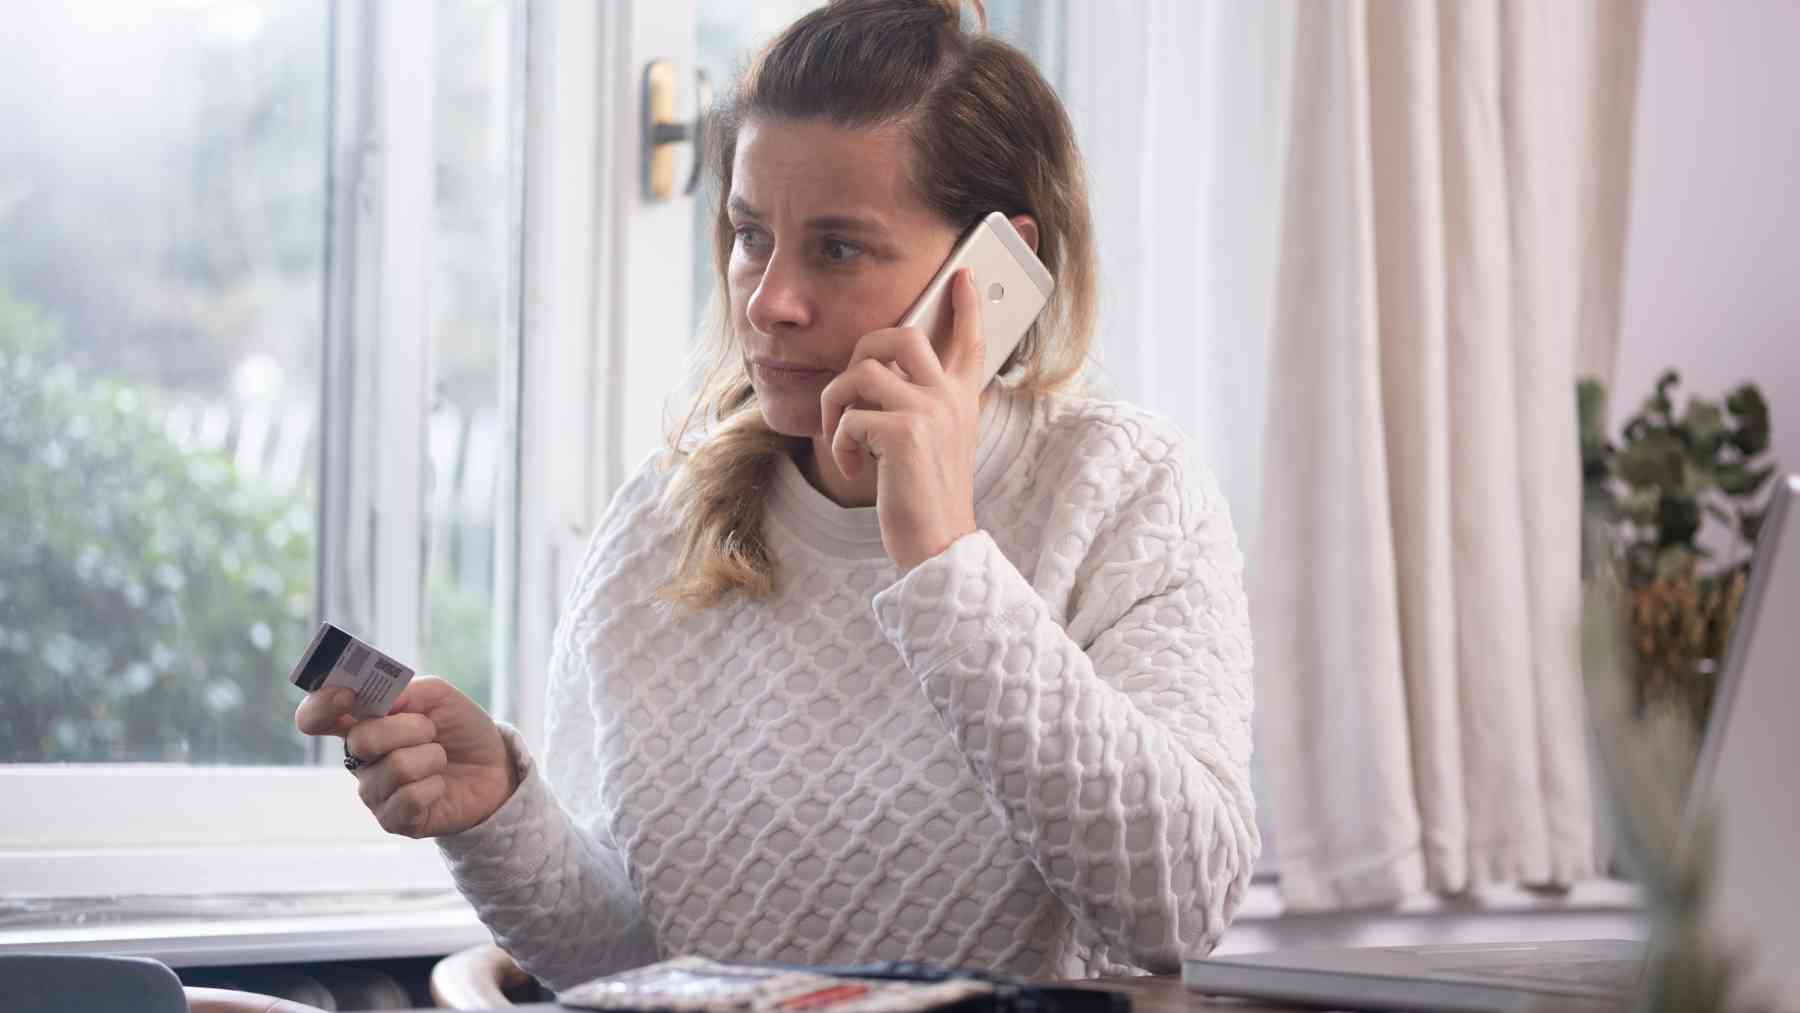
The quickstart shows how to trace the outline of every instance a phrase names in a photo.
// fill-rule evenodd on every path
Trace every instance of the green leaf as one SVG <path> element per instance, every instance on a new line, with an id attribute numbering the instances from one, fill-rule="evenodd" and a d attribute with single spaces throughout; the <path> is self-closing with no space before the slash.
<path id="1" fill-rule="evenodd" d="M 1726 424 L 1725 415 L 1717 402 L 1697 397 L 1690 399 L 1688 408 L 1680 423 L 1680 428 L 1697 461 L 1712 462 L 1720 449 L 1732 435 Z"/>
<path id="2" fill-rule="evenodd" d="M 1664 494 L 1659 505 L 1657 520 L 1659 530 L 1658 543 L 1664 546 L 1689 545 L 1699 528 L 1701 515 L 1698 503 L 1689 497 Z"/>
<path id="3" fill-rule="evenodd" d="M 1720 489 L 1729 495 L 1741 497 L 1754 496 L 1776 471 L 1776 465 L 1768 465 L 1755 469 L 1747 469 L 1740 465 L 1729 465 L 1720 469 L 1717 476 Z"/>
<path id="4" fill-rule="evenodd" d="M 1645 402 L 1644 412 L 1646 416 L 1660 416 L 1665 425 L 1672 422 L 1673 402 L 1669 392 L 1680 383 L 1679 372 L 1669 368 L 1660 376 L 1653 392 Z"/>
<path id="5" fill-rule="evenodd" d="M 1583 433 L 1593 431 L 1603 434 L 1607 403 L 1607 395 L 1604 385 L 1597 380 L 1590 378 L 1577 382 L 1578 416 Z"/>
<path id="6" fill-rule="evenodd" d="M 1717 403 L 1700 397 L 1692 397 L 1689 402 L 1687 410 L 1682 419 L 1681 425 L 1689 434 L 1697 439 L 1707 438 L 1723 432 L 1725 425 L 1724 412 Z"/>
<path id="7" fill-rule="evenodd" d="M 1758 387 L 1752 383 L 1747 383 L 1732 391 L 1726 401 L 1727 408 L 1737 422 L 1731 441 L 1747 458 L 1755 456 L 1769 449 L 1771 428 L 1768 406 Z"/>
<path id="8" fill-rule="evenodd" d="M 1633 486 L 1655 486 L 1667 489 L 1680 489 L 1684 478 L 1683 466 L 1687 449 L 1677 437 L 1665 430 L 1653 430 L 1626 444 L 1615 457 L 1615 465 L 1618 473 L 1624 481 Z"/>
<path id="9" fill-rule="evenodd" d="M 1716 487 L 1716 477 L 1709 463 L 1688 457 L 1681 460 L 1681 480 L 1678 490 L 1682 495 L 1699 499 Z"/>
<path id="10" fill-rule="evenodd" d="M 1610 451 L 1606 435 L 1606 394 L 1604 386 L 1596 380 L 1586 379 L 1578 383 L 1578 429 L 1585 474 L 1595 475 L 1603 471 L 1605 459 Z"/>
<path id="11" fill-rule="evenodd" d="M 1731 413 L 1738 416 L 1767 415 L 1767 404 L 1758 386 L 1753 383 L 1745 383 L 1736 388 L 1727 395 L 1726 406 Z"/>
<path id="12" fill-rule="evenodd" d="M 1620 512 L 1625 518 L 1633 523 L 1648 527 L 1656 524 L 1661 493 L 1653 487 L 1629 489 L 1619 502 Z"/>

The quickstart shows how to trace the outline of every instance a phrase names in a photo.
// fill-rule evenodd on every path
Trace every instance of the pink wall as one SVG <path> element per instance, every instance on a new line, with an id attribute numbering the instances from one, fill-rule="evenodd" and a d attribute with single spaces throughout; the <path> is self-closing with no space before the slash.
<path id="1" fill-rule="evenodd" d="M 1772 405 L 1775 453 L 1789 471 L 1800 471 L 1800 2 L 1788 0 L 1647 0 L 1640 74 L 1622 316 L 1612 408 L 1615 426 L 1631 413 L 1663 367 L 1681 369 L 1684 389 L 1717 396 L 1746 378 L 1758 381 Z"/>

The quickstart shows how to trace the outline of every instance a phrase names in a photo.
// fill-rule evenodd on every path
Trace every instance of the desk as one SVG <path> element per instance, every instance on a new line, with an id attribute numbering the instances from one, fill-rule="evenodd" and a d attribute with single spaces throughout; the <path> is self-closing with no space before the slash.
<path id="1" fill-rule="evenodd" d="M 1260 1004 L 1230 999 L 1204 997 L 1184 990 L 1179 975 L 1103 978 L 1081 983 L 1096 987 L 1125 991 L 1131 994 L 1134 1013 L 1189 1013 L 1193 1011 L 1216 1010 L 1226 1013 L 1294 1013 L 1303 1007 Z M 481 1013 L 565 1013 L 570 1008 L 551 1003 L 538 1003 Z"/>
<path id="2" fill-rule="evenodd" d="M 1202 996 L 1184 989 L 1179 975 L 1155 975 L 1151 976 L 1104 978 L 1093 981 L 1094 986 L 1129 992 L 1132 998 L 1132 1013 L 1181 1013 L 1185 1011 L 1208 1010 L 1231 1011 L 1235 1013 L 1290 1013 L 1304 1008 L 1300 1007 L 1256 1003 L 1240 1000 Z"/>

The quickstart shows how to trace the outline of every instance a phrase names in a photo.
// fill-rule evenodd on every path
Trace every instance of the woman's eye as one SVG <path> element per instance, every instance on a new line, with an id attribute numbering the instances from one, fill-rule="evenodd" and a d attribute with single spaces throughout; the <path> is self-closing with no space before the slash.
<path id="1" fill-rule="evenodd" d="M 761 252 L 766 245 L 766 236 L 758 229 L 746 226 L 736 229 L 736 240 L 739 246 L 749 252 Z"/>
<path id="2" fill-rule="evenodd" d="M 849 262 L 857 258 L 863 251 L 854 244 L 841 240 L 829 239 L 824 242 L 823 249 L 823 254 L 828 261 L 840 264 Z"/>

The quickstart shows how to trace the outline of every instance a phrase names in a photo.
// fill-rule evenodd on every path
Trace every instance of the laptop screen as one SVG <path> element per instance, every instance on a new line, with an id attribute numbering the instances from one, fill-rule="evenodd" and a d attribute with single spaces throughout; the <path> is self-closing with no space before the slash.
<path id="1" fill-rule="evenodd" d="M 1712 906 L 1713 938 L 1745 961 L 1750 992 L 1771 999 L 1779 1009 L 1800 1009 L 1800 871 L 1795 868 L 1800 849 L 1800 534 L 1794 502 L 1800 495 L 1800 475 L 1783 477 L 1771 498 L 1755 550 L 1750 580 L 1722 673 L 1690 799 L 1689 826 L 1702 812 L 1711 811 L 1718 864 Z"/>

